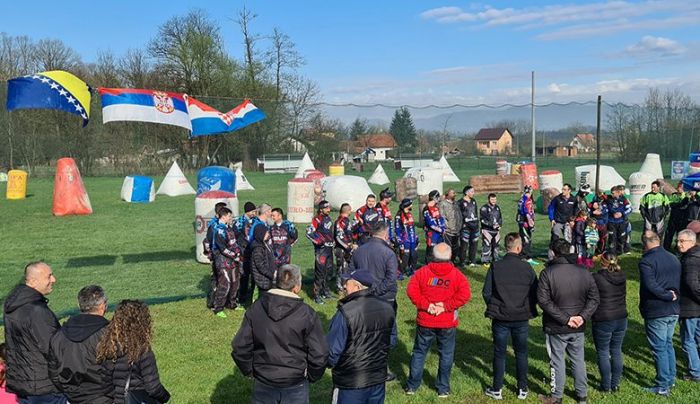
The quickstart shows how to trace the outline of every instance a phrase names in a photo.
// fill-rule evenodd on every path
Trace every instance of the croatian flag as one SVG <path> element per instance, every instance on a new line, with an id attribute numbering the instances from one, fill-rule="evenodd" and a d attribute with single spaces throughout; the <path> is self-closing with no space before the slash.
<path id="1" fill-rule="evenodd" d="M 237 130 L 266 118 L 266 114 L 246 99 L 243 103 L 226 113 L 222 113 L 214 108 L 199 101 L 191 97 L 188 97 L 189 115 L 191 120 L 192 136 L 201 136 L 225 133 Z"/>
<path id="2" fill-rule="evenodd" d="M 191 130 L 192 128 L 187 108 L 186 95 L 180 93 L 176 93 L 153 90 L 139 89 L 99 88 L 102 103 L 103 123 L 115 121 L 136 121 L 158 123 L 179 126 Z"/>

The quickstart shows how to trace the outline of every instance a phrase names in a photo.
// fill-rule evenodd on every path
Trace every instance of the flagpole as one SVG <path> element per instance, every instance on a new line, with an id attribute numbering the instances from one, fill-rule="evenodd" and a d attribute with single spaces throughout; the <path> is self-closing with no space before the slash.
<path id="1" fill-rule="evenodd" d="M 532 137 L 532 162 L 536 162 L 536 140 L 535 117 L 535 71 L 531 71 L 531 121 L 532 129 L 531 127 Z"/>

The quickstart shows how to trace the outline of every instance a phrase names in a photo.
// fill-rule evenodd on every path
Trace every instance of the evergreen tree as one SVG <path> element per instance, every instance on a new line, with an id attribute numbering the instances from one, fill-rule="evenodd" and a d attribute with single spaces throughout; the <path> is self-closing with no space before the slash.
<path id="1" fill-rule="evenodd" d="M 356 118 L 350 126 L 349 131 L 350 140 L 357 141 L 359 137 L 368 133 L 369 129 L 368 125 L 366 120 L 358 118 Z"/>
<path id="2" fill-rule="evenodd" d="M 417 144 L 417 133 L 409 110 L 405 107 L 401 107 L 400 109 L 396 110 L 390 126 L 389 132 L 394 138 L 399 146 L 400 149 L 404 151 L 414 151 Z"/>

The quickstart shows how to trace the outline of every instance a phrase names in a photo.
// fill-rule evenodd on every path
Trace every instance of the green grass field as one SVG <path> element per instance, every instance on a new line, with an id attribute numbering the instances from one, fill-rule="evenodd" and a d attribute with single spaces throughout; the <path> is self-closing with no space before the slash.
<path id="1" fill-rule="evenodd" d="M 53 179 L 33 179 L 29 180 L 28 199 L 17 201 L 4 200 L 5 184 L 0 185 L 0 298 L 4 298 L 21 277 L 24 263 L 42 258 L 52 266 L 58 280 L 50 297 L 50 307 L 63 319 L 76 311 L 76 294 L 82 286 L 93 283 L 101 284 L 108 292 L 111 311 L 122 298 L 139 298 L 149 303 L 155 322 L 155 350 L 163 383 L 173 393 L 172 403 L 248 403 L 252 381 L 241 376 L 230 357 L 230 342 L 240 324 L 242 312 L 230 312 L 227 319 L 216 318 L 205 307 L 204 296 L 210 268 L 194 261 L 193 197 L 160 197 L 152 204 L 129 204 L 118 200 L 122 178 L 85 178 L 95 214 L 82 217 L 52 217 L 51 210 Z M 460 313 L 456 358 L 451 377 L 452 393 L 450 398 L 440 402 L 475 403 L 490 401 L 481 393 L 491 379 L 490 322 L 483 316 L 484 304 L 480 296 L 486 269 L 479 267 L 465 271 L 471 283 L 473 298 Z M 638 275 L 639 244 L 634 243 L 635 253 L 620 260 L 629 278 L 628 296 L 629 328 L 624 346 L 625 368 L 621 391 L 612 397 L 595 391 L 599 378 L 592 339 L 588 330 L 586 349 L 591 402 L 657 402 L 657 398 L 642 391 L 654 379 L 654 368 L 638 309 Z M 406 379 L 413 342 L 415 310 L 406 296 L 405 281 L 399 284 L 399 346 L 391 353 L 390 366 L 400 380 L 387 385 L 387 403 L 422 403 L 439 401 L 433 387 L 437 366 L 437 354 L 428 357 L 423 385 L 414 397 L 403 395 L 402 385 Z M 548 362 L 539 318 L 531 322 L 529 371 L 530 402 L 537 402 L 537 394 L 548 390 Z M 286 209 L 286 182 L 291 176 L 248 172 L 247 176 L 257 190 L 239 192 L 240 201 L 266 202 Z M 313 252 L 309 242 L 301 239 L 293 254 L 293 261 L 301 266 L 306 275 L 304 296 L 308 303 L 308 283 L 312 274 Z M 452 165 L 463 183 L 454 185 L 459 191 L 466 184 L 470 175 L 493 173 L 493 165 L 462 160 Z M 514 221 L 516 194 L 500 195 L 499 202 L 504 212 L 504 232 L 517 231 Z M 700 396 L 696 386 L 679 380 L 670 400 L 674 402 L 697 402 Z M 330 402 L 332 385 L 330 371 L 311 388 L 312 403 Z M 568 181 L 573 181 L 573 167 L 584 162 L 570 159 L 550 160 L 540 167 L 561 169 Z M 535 236 L 535 249 L 544 254 L 549 236 L 547 220 L 540 215 Z M 315 307 L 325 326 L 335 311 L 334 303 Z M 515 379 L 507 375 L 504 396 L 505 401 L 515 402 Z M 635 165 L 615 165 L 625 179 L 640 166 Z M 685 371 L 685 360 L 678 341 L 676 345 L 680 377 Z M 393 180 L 403 174 L 385 165 L 388 174 Z M 640 219 L 634 215 L 635 242 L 639 237 Z M 572 379 L 568 379 L 567 402 L 574 396 Z M 509 356 L 508 375 L 515 374 L 512 352 Z M 477 195 L 478 202 L 484 203 L 485 195 Z M 372 175 L 370 169 L 361 175 Z"/>

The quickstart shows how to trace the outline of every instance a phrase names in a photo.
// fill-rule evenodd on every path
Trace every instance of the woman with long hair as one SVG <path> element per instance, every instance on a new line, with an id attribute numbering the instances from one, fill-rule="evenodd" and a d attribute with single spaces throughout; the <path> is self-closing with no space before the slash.
<path id="1" fill-rule="evenodd" d="M 597 353 L 597 360 L 601 378 L 600 390 L 604 392 L 614 392 L 618 390 L 623 369 L 622 346 L 627 327 L 626 290 L 626 276 L 619 266 L 616 255 L 606 252 L 601 258 L 601 269 L 593 275 L 599 291 L 600 303 L 592 318 L 593 322 L 592 332 Z"/>
<path id="2" fill-rule="evenodd" d="M 149 404 L 154 403 L 166 403 L 170 398 L 170 394 L 160 382 L 155 356 L 151 349 L 152 335 L 152 320 L 147 305 L 141 301 L 133 300 L 122 300 L 116 308 L 113 319 L 107 327 L 97 347 L 97 361 L 102 364 L 105 383 L 109 385 L 116 404 L 136 402 Z"/>

